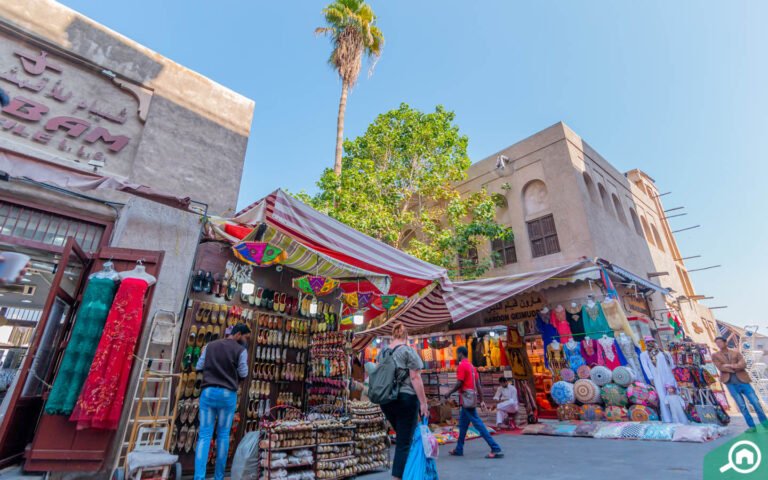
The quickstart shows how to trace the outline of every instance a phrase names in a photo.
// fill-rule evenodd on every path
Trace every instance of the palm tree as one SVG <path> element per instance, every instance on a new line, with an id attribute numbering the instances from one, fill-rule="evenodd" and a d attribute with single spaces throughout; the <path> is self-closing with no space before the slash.
<path id="1" fill-rule="evenodd" d="M 337 132 L 334 171 L 337 176 L 341 176 L 344 121 L 347 98 L 349 91 L 357 82 L 361 67 L 363 54 L 367 56 L 371 62 L 371 71 L 381 53 L 384 41 L 382 33 L 375 24 L 376 17 L 370 6 L 361 0 L 336 0 L 323 10 L 324 15 L 327 26 L 316 28 L 315 33 L 328 35 L 331 39 L 333 50 L 328 61 L 332 68 L 336 70 L 342 82 L 342 88 L 337 121 Z"/>

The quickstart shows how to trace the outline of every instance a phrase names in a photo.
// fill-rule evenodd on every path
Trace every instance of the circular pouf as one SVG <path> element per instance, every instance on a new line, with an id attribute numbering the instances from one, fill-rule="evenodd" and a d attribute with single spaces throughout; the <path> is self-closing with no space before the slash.
<path id="1" fill-rule="evenodd" d="M 659 421 L 659 416 L 655 410 L 649 407 L 641 405 L 634 405 L 629 408 L 628 412 L 629 418 L 632 421 L 642 422 L 649 421 Z"/>
<path id="2" fill-rule="evenodd" d="M 628 403 L 626 389 L 614 383 L 610 383 L 601 387 L 601 397 L 606 406 L 613 406 L 626 407 Z"/>
<path id="3" fill-rule="evenodd" d="M 574 385 L 568 382 L 563 381 L 559 381 L 554 383 L 551 389 L 550 394 L 558 405 L 563 405 L 571 403 L 574 403 L 575 398 L 574 395 Z"/>
<path id="4" fill-rule="evenodd" d="M 591 380 L 597 385 L 602 387 L 612 381 L 612 374 L 611 370 L 603 366 L 596 366 L 591 369 L 590 376 Z"/>
<path id="5" fill-rule="evenodd" d="M 634 380 L 634 372 L 630 368 L 623 366 L 619 366 L 614 369 L 612 375 L 613 382 L 620 386 L 625 387 L 629 386 Z"/>
<path id="6" fill-rule="evenodd" d="M 572 383 L 575 381 L 575 373 L 572 369 L 568 368 L 563 368 L 565 369 L 561 369 L 559 373 L 562 380 L 567 382 Z"/>
<path id="7" fill-rule="evenodd" d="M 606 417 L 604 409 L 599 405 L 592 404 L 588 404 L 581 407 L 580 416 L 581 421 L 604 421 Z"/>
<path id="8" fill-rule="evenodd" d="M 575 398 L 580 402 L 587 404 L 598 403 L 600 399 L 600 389 L 593 381 L 586 379 L 581 379 L 576 381 L 573 390 Z"/>
<path id="9" fill-rule="evenodd" d="M 557 410 L 558 418 L 561 422 L 562 421 L 578 420 L 580 415 L 580 408 L 576 405 L 572 403 L 558 406 Z"/>
<path id="10" fill-rule="evenodd" d="M 627 389 L 627 394 L 629 402 L 634 405 L 638 405 L 658 407 L 659 403 L 658 395 L 653 387 L 644 383 L 635 381 Z"/>
<path id="11" fill-rule="evenodd" d="M 578 378 L 583 379 L 590 379 L 591 368 L 587 365 L 583 365 L 579 367 L 578 366 L 577 373 Z"/>
<path id="12" fill-rule="evenodd" d="M 614 406 L 606 407 L 605 412 L 606 419 L 609 421 L 615 422 L 628 421 L 628 412 L 626 408 Z"/>

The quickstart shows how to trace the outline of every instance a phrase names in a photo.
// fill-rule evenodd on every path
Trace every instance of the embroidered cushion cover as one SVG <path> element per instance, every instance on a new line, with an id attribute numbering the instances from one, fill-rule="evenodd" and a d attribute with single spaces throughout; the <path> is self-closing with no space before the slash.
<path id="1" fill-rule="evenodd" d="M 596 366 L 591 369 L 590 377 L 593 382 L 599 386 L 607 385 L 612 379 L 612 374 L 611 370 L 606 367 L 602 366 Z"/>
<path id="2" fill-rule="evenodd" d="M 601 388 L 601 397 L 604 403 L 608 406 L 615 406 L 626 407 L 628 403 L 627 393 L 625 388 L 613 383 L 609 383 Z"/>
<path id="3" fill-rule="evenodd" d="M 550 394 L 553 398 L 557 404 L 562 405 L 574 403 L 574 385 L 568 382 L 562 381 L 557 381 L 552 387 Z"/>
<path id="4" fill-rule="evenodd" d="M 579 402 L 589 404 L 594 403 L 598 403 L 600 399 L 600 389 L 593 381 L 586 379 L 581 379 L 576 381 L 573 387 L 574 396 Z"/>

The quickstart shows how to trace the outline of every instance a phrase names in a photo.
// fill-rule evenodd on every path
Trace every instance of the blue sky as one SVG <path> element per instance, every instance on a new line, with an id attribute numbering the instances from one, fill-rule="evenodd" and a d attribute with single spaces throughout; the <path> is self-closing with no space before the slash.
<path id="1" fill-rule="evenodd" d="M 723 268 L 690 274 L 698 292 L 716 297 L 708 305 L 730 307 L 716 312 L 720 318 L 739 324 L 767 324 L 762 303 L 768 270 L 766 208 L 768 204 L 768 172 L 764 144 L 768 122 L 768 3 L 757 1 L 486 1 L 421 0 L 373 0 L 386 41 L 384 53 L 371 79 L 364 76 L 349 98 L 345 136 L 358 136 L 375 116 L 404 102 L 426 111 L 441 103 L 456 112 L 458 125 L 470 139 L 470 156 L 476 161 L 562 119 L 621 171 L 639 167 L 654 177 L 661 190 L 673 192 L 664 198 L 666 207 L 686 206 L 687 216 L 672 220 L 676 229 L 701 223 L 701 228 L 677 235 L 683 255 L 704 255 L 688 263 L 690 269 L 723 263 Z M 256 106 L 240 197 L 241 207 L 279 187 L 311 191 L 322 169 L 332 165 L 340 82 L 326 64 L 329 43 L 312 32 L 322 21 L 323 1 L 275 2 L 232 0 L 225 2 L 135 0 L 130 2 L 64 0 L 67 5 L 170 58 L 255 100 Z"/>

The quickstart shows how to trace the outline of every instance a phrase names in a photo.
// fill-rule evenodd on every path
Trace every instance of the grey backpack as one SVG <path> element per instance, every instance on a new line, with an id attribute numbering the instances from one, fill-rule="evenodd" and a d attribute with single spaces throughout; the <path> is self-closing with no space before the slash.
<path id="1" fill-rule="evenodd" d="M 396 400 L 402 383 L 407 375 L 407 370 L 398 368 L 395 361 L 394 355 L 395 351 L 403 345 L 399 345 L 393 349 L 388 349 L 383 352 L 379 362 L 375 369 L 369 375 L 369 383 L 368 396 L 370 401 L 376 404 L 383 405 Z"/>

